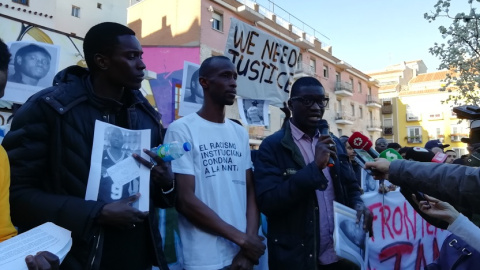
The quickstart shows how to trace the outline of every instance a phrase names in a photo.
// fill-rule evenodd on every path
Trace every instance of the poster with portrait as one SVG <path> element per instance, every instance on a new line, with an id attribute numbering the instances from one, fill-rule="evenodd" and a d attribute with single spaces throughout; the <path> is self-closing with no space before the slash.
<path id="1" fill-rule="evenodd" d="M 58 71 L 60 52 L 60 46 L 40 42 L 26 41 L 18 41 L 8 43 L 9 49 L 12 56 L 9 65 L 6 89 L 3 100 L 9 101 L 22 104 L 31 96 L 37 92 L 50 86 L 52 86 L 54 77 Z"/>
<path id="2" fill-rule="evenodd" d="M 269 108 L 269 101 L 265 100 L 252 99 L 248 99 L 238 98 L 237 100 L 239 113 L 243 123 L 247 123 L 248 126 L 269 126 L 269 116 L 268 112 Z"/>
<path id="3" fill-rule="evenodd" d="M 118 127 L 108 123 L 103 122 L 96 120 L 95 127 L 94 140 L 92 150 L 91 164 L 85 199 L 105 202 L 109 203 L 127 198 L 138 193 L 141 193 L 140 199 L 131 205 L 141 211 L 149 211 L 149 194 L 150 170 L 136 161 L 131 155 L 135 153 L 148 160 L 150 157 L 141 150 L 150 148 L 150 130 L 131 130 Z"/>
<path id="4" fill-rule="evenodd" d="M 334 201 L 334 232 L 333 234 L 335 251 L 338 256 L 346 259 L 358 265 L 362 270 L 366 269 L 365 264 L 366 261 L 368 249 L 366 248 L 367 234 L 363 229 L 363 217 L 358 224 L 356 221 L 356 211 L 353 209 Z"/>
<path id="5" fill-rule="evenodd" d="M 185 60 L 184 64 L 181 93 L 180 97 L 179 112 L 179 116 L 184 116 L 198 111 L 202 107 L 203 101 L 203 89 L 200 85 L 199 80 L 199 76 L 198 72 L 200 65 L 186 61 Z"/>

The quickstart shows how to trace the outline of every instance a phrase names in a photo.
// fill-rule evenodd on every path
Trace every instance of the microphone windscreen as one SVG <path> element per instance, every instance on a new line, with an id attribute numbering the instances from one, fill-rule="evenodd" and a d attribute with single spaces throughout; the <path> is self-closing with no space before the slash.
<path id="1" fill-rule="evenodd" d="M 348 142 L 354 149 L 361 149 L 368 150 L 372 147 L 373 143 L 369 140 L 370 139 L 359 132 L 355 132 L 349 137 Z"/>
<path id="2" fill-rule="evenodd" d="M 447 154 L 441 152 L 437 152 L 433 158 L 432 157 L 432 162 L 439 163 L 444 163 L 448 156 Z"/>
<path id="3" fill-rule="evenodd" d="M 411 147 L 406 151 L 405 158 L 407 160 L 412 160 L 422 162 L 431 162 L 433 158 L 435 155 L 434 153 L 424 148 L 416 147 Z"/>
<path id="4" fill-rule="evenodd" d="M 380 157 L 383 158 L 384 158 L 391 162 L 391 161 L 399 159 L 403 159 L 403 157 L 396 151 L 393 149 L 389 148 L 380 153 Z"/>

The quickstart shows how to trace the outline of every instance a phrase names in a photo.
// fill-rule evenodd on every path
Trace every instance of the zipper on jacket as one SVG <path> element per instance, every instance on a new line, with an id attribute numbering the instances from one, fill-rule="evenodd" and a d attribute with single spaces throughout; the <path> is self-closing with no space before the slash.
<path id="1" fill-rule="evenodd" d="M 96 257 L 98 250 L 99 245 L 102 233 L 100 231 L 96 240 L 94 253 L 90 266 L 92 269 L 96 258 Z"/>

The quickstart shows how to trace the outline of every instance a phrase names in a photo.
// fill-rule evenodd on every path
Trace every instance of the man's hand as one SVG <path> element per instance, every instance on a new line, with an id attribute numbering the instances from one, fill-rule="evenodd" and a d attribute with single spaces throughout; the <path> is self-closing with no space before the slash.
<path id="1" fill-rule="evenodd" d="M 415 195 L 412 194 L 413 201 L 417 204 L 419 209 L 424 213 L 432 217 L 445 221 L 450 224 L 454 222 L 459 215 L 459 213 L 453 206 L 446 202 L 441 201 L 431 196 L 424 194 L 426 201 L 418 201 Z"/>
<path id="2" fill-rule="evenodd" d="M 35 256 L 29 255 L 25 258 L 25 260 L 28 270 L 55 270 L 59 269 L 60 262 L 58 257 L 55 255 L 47 251 L 41 251 L 43 252 L 38 252 Z"/>
<path id="3" fill-rule="evenodd" d="M 362 215 L 363 217 L 363 230 L 369 232 L 369 237 L 373 237 L 373 215 L 369 209 L 363 205 L 359 204 L 355 205 L 355 209 L 357 212 L 357 218 L 356 222 L 359 223 L 362 219 Z"/>
<path id="4" fill-rule="evenodd" d="M 230 270 L 251 270 L 253 269 L 254 263 L 245 256 L 241 250 L 234 258 L 232 261 L 231 265 Z M 257 263 L 255 264 L 258 264 L 258 260 Z"/>
<path id="5" fill-rule="evenodd" d="M 265 252 L 266 247 L 264 243 L 263 244 L 264 237 L 263 237 L 256 235 L 251 235 L 245 234 L 245 237 L 240 245 L 242 253 L 250 260 L 256 264 L 258 264 L 259 259 Z"/>
<path id="6" fill-rule="evenodd" d="M 127 198 L 111 203 L 105 205 L 97 218 L 97 222 L 101 225 L 113 226 L 125 229 L 130 229 L 134 228 L 136 223 L 141 223 L 147 216 L 149 212 L 143 212 L 131 206 L 131 204 L 138 200 L 140 196 L 140 192 Z"/>
<path id="7" fill-rule="evenodd" d="M 155 161 L 156 165 L 153 163 L 143 158 L 136 154 L 132 154 L 133 158 L 149 169 L 151 171 L 150 175 L 150 179 L 156 187 L 160 187 L 163 191 L 169 190 L 173 187 L 173 183 L 174 175 L 172 171 L 170 162 L 164 162 L 160 157 L 150 150 L 144 149 L 143 151 Z"/>
<path id="8" fill-rule="evenodd" d="M 336 157 L 336 151 L 335 144 L 333 140 L 330 136 L 326 135 L 321 135 L 323 136 L 320 136 L 318 141 L 315 147 L 315 154 L 314 161 L 318 167 L 319 169 L 323 169 L 327 166 L 330 156 L 335 159 Z"/>
<path id="9" fill-rule="evenodd" d="M 387 179 L 388 181 L 388 174 L 390 165 L 390 161 L 386 159 L 382 158 L 377 158 L 375 162 L 366 162 L 365 165 L 365 169 L 373 169 L 373 176 L 376 180 L 380 180 Z"/>

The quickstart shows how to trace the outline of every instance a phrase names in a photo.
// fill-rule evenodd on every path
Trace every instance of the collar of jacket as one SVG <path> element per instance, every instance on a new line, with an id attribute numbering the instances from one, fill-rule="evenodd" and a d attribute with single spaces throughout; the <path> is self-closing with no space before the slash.
<path id="1" fill-rule="evenodd" d="M 93 106 L 112 113 L 117 112 L 124 104 L 112 99 L 101 98 L 94 94 L 90 78 L 90 74 L 87 69 L 77 66 L 70 66 L 59 72 L 55 77 L 54 82 L 54 86 L 43 96 L 43 100 L 60 114 L 64 114 L 74 107 L 78 104 L 86 101 L 90 102 Z M 143 99 L 138 95 L 142 95 L 139 90 L 130 90 L 125 92 L 129 100 L 129 106 L 132 106 L 143 103 Z M 155 118 L 155 114 L 151 116 Z"/>
<path id="2" fill-rule="evenodd" d="M 281 141 L 282 146 L 289 150 L 291 153 L 293 159 L 296 163 L 302 167 L 302 168 L 306 166 L 304 159 L 300 151 L 300 150 L 294 141 L 293 138 L 290 125 L 290 121 L 287 121 L 284 128 L 285 129 L 285 133 Z"/>

